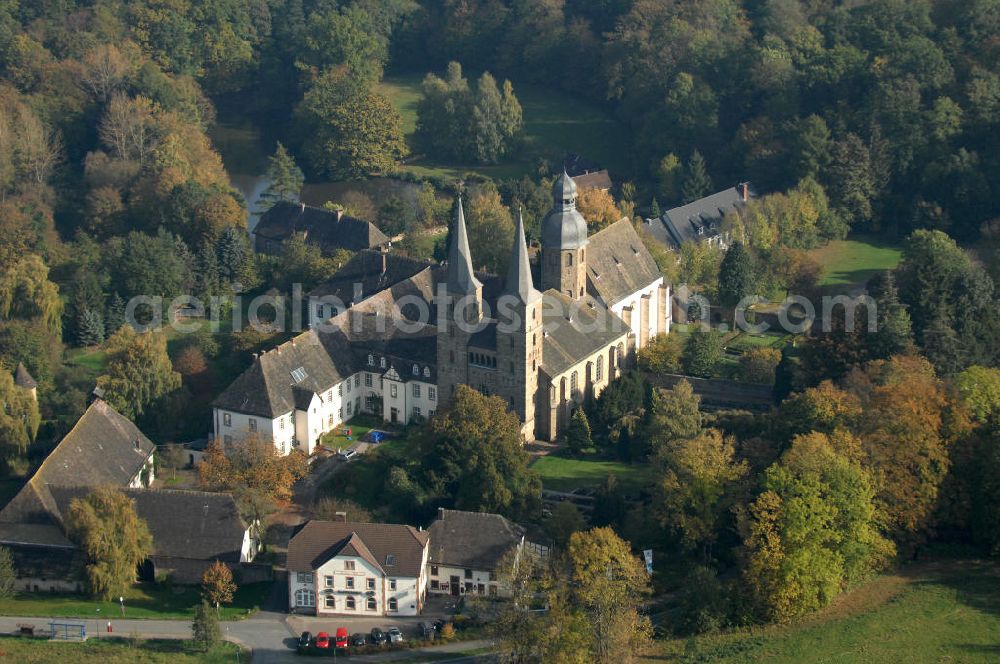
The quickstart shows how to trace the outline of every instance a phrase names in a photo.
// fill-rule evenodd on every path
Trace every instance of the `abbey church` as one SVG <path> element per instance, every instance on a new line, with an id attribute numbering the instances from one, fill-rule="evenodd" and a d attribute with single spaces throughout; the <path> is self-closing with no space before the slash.
<path id="1" fill-rule="evenodd" d="M 525 240 L 523 220 L 519 216 L 506 277 L 475 273 L 461 201 L 452 229 L 447 263 L 438 266 L 382 251 L 361 251 L 326 284 L 310 293 L 309 330 L 254 358 L 254 363 L 227 388 L 214 403 L 214 434 L 226 444 L 252 433 L 273 442 L 283 454 L 297 447 L 310 454 L 321 436 L 361 413 L 373 414 L 391 422 L 404 423 L 428 418 L 445 406 L 459 383 L 503 398 L 521 419 L 523 439 L 558 440 L 575 409 L 598 394 L 652 337 L 670 332 L 670 289 L 628 218 L 591 235 L 576 205 L 577 184 L 564 172 L 553 185 L 553 206 L 541 224 L 541 249 L 533 262 Z"/>

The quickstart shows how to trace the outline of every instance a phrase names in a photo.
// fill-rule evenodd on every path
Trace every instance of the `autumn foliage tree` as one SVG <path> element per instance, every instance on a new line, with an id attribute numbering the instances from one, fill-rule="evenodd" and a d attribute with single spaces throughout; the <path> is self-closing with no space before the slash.
<path id="1" fill-rule="evenodd" d="M 607 190 L 588 187 L 579 190 L 576 203 L 578 210 L 587 222 L 590 232 L 594 233 L 614 223 L 623 218 L 623 214 L 618 208 L 614 199 Z"/>
<path id="2" fill-rule="evenodd" d="M 86 568 L 91 591 L 106 601 L 124 595 L 135 581 L 138 567 L 152 552 L 152 538 L 147 525 L 136 513 L 133 500 L 120 490 L 113 487 L 98 487 L 82 498 L 76 497 L 71 500 L 67 516 L 67 528 L 73 540 L 79 544 L 87 559 Z"/>
<path id="3" fill-rule="evenodd" d="M 744 557 L 743 578 L 760 618 L 781 622 L 826 605 L 845 588 L 884 566 L 894 553 L 894 546 L 880 532 L 873 482 L 860 464 L 837 453 L 825 434 L 815 433 L 797 437 L 782 458 L 764 473 L 762 492 L 750 506 L 744 527 Z"/>
<path id="4" fill-rule="evenodd" d="M 588 531 L 574 533 L 570 536 L 565 556 L 571 606 L 582 611 L 592 629 L 592 636 L 587 644 L 592 662 L 607 664 L 630 661 L 651 634 L 650 620 L 637 612 L 638 604 L 647 593 L 649 580 L 643 565 L 631 551 L 629 543 L 621 538 L 610 528 L 596 528 Z"/>
<path id="5" fill-rule="evenodd" d="M 225 451 L 219 441 L 215 440 L 208 446 L 206 453 L 198 468 L 200 485 L 204 490 L 235 493 L 239 496 L 249 493 L 273 501 L 282 501 L 290 499 L 294 482 L 308 474 L 308 459 L 301 450 L 293 450 L 287 455 L 280 455 L 272 442 L 263 440 L 253 433 L 234 443 Z"/>
<path id="6" fill-rule="evenodd" d="M 206 569 L 202 577 L 202 596 L 218 610 L 221 604 L 228 604 L 232 602 L 237 588 L 232 572 L 228 566 L 217 559 L 213 564 Z"/>

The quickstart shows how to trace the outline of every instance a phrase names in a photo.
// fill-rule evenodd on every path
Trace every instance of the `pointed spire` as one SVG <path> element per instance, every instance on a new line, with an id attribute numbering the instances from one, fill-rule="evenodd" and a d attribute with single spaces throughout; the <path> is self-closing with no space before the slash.
<path id="1" fill-rule="evenodd" d="M 447 289 L 450 294 L 471 294 L 481 288 L 481 284 L 474 275 L 461 195 L 458 197 L 458 204 L 457 217 L 449 250 L 447 270 Z"/>
<path id="2" fill-rule="evenodd" d="M 504 294 L 516 296 L 524 303 L 529 303 L 540 297 L 541 293 L 534 288 L 533 283 L 524 230 L 523 216 L 519 207 L 517 224 L 512 248 L 511 259 L 507 273 Z"/>

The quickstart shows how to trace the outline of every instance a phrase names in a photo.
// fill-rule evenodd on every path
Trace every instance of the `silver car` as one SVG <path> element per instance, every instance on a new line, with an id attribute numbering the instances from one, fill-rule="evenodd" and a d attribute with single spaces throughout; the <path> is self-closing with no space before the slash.
<path id="1" fill-rule="evenodd" d="M 389 642 L 392 643 L 402 642 L 404 638 L 399 628 L 394 626 L 388 628 L 386 633 L 389 639 Z"/>

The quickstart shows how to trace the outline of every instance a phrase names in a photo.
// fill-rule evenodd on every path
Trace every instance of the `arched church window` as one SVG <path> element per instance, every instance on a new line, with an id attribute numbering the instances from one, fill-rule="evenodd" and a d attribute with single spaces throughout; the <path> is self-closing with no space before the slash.
<path id="1" fill-rule="evenodd" d="M 567 253 L 566 258 L 566 266 L 572 266 L 573 262 L 573 257 L 571 253 Z"/>

